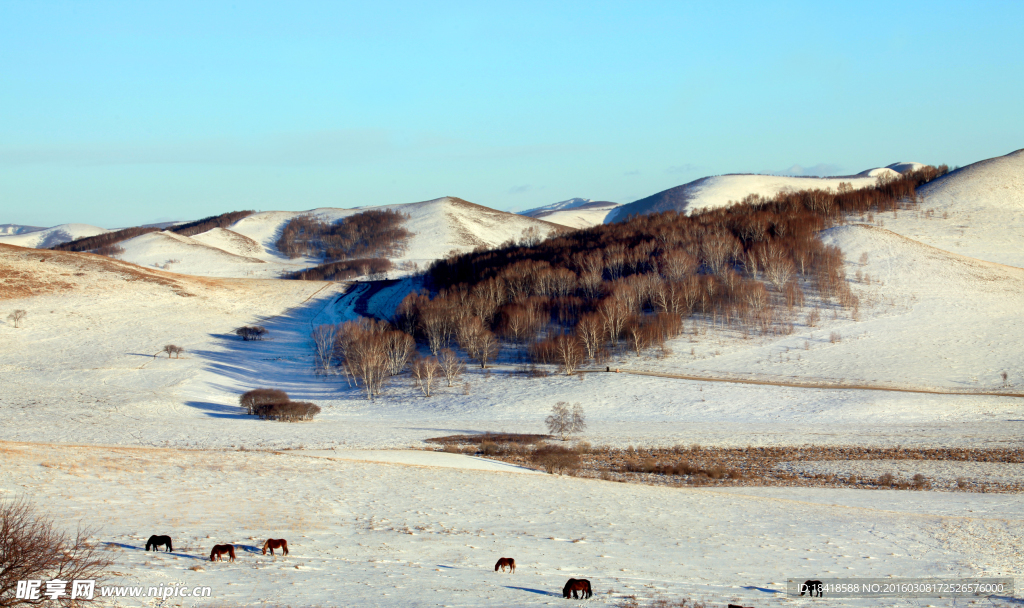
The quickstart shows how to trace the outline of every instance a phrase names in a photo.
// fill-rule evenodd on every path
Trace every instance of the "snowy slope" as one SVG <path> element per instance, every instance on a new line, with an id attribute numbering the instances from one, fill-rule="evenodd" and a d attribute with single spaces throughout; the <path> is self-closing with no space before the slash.
<path id="1" fill-rule="evenodd" d="M 633 364 L 644 369 L 681 373 L 737 374 L 753 378 L 816 378 L 845 383 L 877 383 L 897 387 L 941 387 L 948 390 L 997 389 L 1002 383 L 1000 374 L 1005 370 L 1017 386 L 1024 384 L 1024 353 L 1017 345 L 1024 343 L 1024 323 L 1020 322 L 1024 304 L 1024 270 L 957 255 L 916 242 L 882 228 L 862 225 L 848 225 L 827 230 L 822 236 L 825 243 L 839 246 L 846 258 L 848 279 L 861 301 L 861 320 L 852 321 L 847 313 L 834 320 L 826 308 L 819 328 L 806 327 L 806 315 L 798 316 L 792 336 L 757 341 L 737 340 L 714 346 L 716 357 L 676 355 L 660 360 Z M 842 338 L 837 343 L 830 340 L 834 331 Z M 867 263 L 860 263 L 861 254 L 867 254 Z"/>
<path id="2" fill-rule="evenodd" d="M 878 182 L 875 176 L 852 176 L 819 178 L 745 174 L 705 177 L 616 208 L 607 215 L 605 224 L 624 220 L 631 215 L 640 215 L 670 211 L 690 213 L 701 210 L 722 207 L 741 200 L 751 194 L 770 197 L 784 191 L 797 191 L 811 189 L 837 189 L 841 182 L 850 183 L 855 189 L 873 186 Z"/>
<path id="3" fill-rule="evenodd" d="M 620 205 L 607 201 L 595 201 L 583 198 L 574 198 L 568 200 L 537 208 L 519 212 L 520 215 L 541 219 L 574 228 L 585 228 L 603 223 L 605 218 L 609 212 Z"/>
<path id="4" fill-rule="evenodd" d="M 259 258 L 236 254 L 206 243 L 202 239 L 186 237 L 172 232 L 165 231 L 146 234 L 118 243 L 125 252 L 117 255 L 119 259 L 142 266 L 155 267 L 185 274 L 204 276 L 269 278 L 278 276 L 280 269 L 265 269 L 266 263 Z M 249 239 L 233 239 L 220 233 L 215 233 L 206 239 L 237 250 L 243 247 Z"/>
<path id="5" fill-rule="evenodd" d="M 881 216 L 886 228 L 936 247 L 964 255 L 1024 268 L 1024 149 L 1006 155 L 985 160 L 961 168 L 922 187 L 919 191 L 923 201 L 916 210 L 900 212 L 895 219 L 890 213 Z"/>
<path id="6" fill-rule="evenodd" d="M 81 238 L 98 235 L 109 231 L 105 229 L 89 225 L 71 223 L 73 224 L 63 224 L 42 230 L 7 236 L 0 236 L 0 244 L 43 249 Z"/>

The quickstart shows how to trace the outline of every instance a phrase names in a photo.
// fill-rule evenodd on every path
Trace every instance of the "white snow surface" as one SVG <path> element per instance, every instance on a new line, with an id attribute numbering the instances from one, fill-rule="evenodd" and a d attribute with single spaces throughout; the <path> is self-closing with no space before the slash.
<path id="1" fill-rule="evenodd" d="M 0 236 L 0 244 L 43 249 L 81 238 L 92 236 L 109 232 L 109 230 L 85 224 L 70 223 L 25 233 L 4 236 Z"/>

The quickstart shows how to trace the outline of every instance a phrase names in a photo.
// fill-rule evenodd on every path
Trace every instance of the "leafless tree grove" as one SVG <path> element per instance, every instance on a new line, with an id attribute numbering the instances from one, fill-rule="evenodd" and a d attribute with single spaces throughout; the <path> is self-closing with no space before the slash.
<path id="1" fill-rule="evenodd" d="M 38 512 L 32 504 L 22 497 L 0 503 L 0 608 L 22 605 L 52 605 L 69 606 L 83 602 L 70 599 L 71 580 L 94 580 L 100 584 L 112 562 L 101 554 L 99 548 L 89 540 L 94 530 L 79 527 L 73 535 L 63 531 L 55 525 L 52 519 Z M 40 592 L 38 599 L 16 599 L 18 581 L 56 579 L 68 582 L 67 594 L 53 602 Z"/>

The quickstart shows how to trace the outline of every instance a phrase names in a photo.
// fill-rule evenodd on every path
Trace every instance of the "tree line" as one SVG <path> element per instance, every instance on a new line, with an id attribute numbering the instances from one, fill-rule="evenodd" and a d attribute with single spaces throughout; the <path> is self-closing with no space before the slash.
<path id="1" fill-rule="evenodd" d="M 632 217 L 622 222 L 561 234 L 529 246 L 508 244 L 499 248 L 452 255 L 433 264 L 426 274 L 431 291 L 409 294 L 396 311 L 396 327 L 426 343 L 434 355 L 453 344 L 497 343 L 497 337 L 525 346 L 533 362 L 560 364 L 567 374 L 588 360 L 603 361 L 614 347 L 625 346 L 638 354 L 682 333 L 685 320 L 698 315 L 709 322 L 767 334 L 792 332 L 795 312 L 811 295 L 857 314 L 858 302 L 846 281 L 842 251 L 822 243 L 817 234 L 824 228 L 843 223 L 848 215 L 895 210 L 899 205 L 916 203 L 916 187 L 947 173 L 947 167 L 928 167 L 893 178 L 880 178 L 875 187 L 855 190 L 845 182 L 835 191 L 820 189 L 782 193 L 770 199 L 753 195 L 729 206 L 688 215 L 672 212 Z"/>

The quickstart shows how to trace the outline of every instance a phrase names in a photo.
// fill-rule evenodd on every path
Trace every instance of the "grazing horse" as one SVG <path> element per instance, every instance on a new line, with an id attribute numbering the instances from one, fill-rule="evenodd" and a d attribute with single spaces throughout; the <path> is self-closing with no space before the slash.
<path id="1" fill-rule="evenodd" d="M 287 542 L 285 539 L 269 539 L 263 544 L 262 551 L 264 556 L 269 548 L 272 557 L 274 554 L 274 549 L 281 549 L 283 554 L 287 556 L 289 552 Z"/>
<path id="2" fill-rule="evenodd" d="M 570 597 L 570 592 L 573 599 L 589 599 L 592 595 L 591 583 L 585 579 L 576 579 L 570 578 L 563 589 L 563 597 L 567 599 Z M 579 591 L 581 597 L 577 598 L 577 591 Z"/>
<path id="3" fill-rule="evenodd" d="M 810 597 L 814 597 L 816 593 L 818 597 L 822 597 L 823 591 L 823 585 L 821 581 L 815 580 L 807 580 L 800 586 L 800 596 L 802 596 L 808 592 Z"/>
<path id="4" fill-rule="evenodd" d="M 506 567 L 509 568 L 510 572 L 514 574 L 515 568 L 515 560 L 512 558 L 501 557 L 495 565 L 495 571 L 499 570 L 504 571 Z"/>
<path id="5" fill-rule="evenodd" d="M 152 535 L 147 542 L 146 547 L 147 551 L 151 550 L 157 551 L 159 546 L 166 546 L 166 552 L 173 552 L 172 539 L 168 536 Z"/>
<path id="6" fill-rule="evenodd" d="M 227 544 L 222 545 L 215 545 L 211 551 L 210 560 L 215 561 L 219 560 L 223 562 L 223 554 L 228 554 L 231 562 L 235 561 L 235 554 L 233 545 Z"/>

